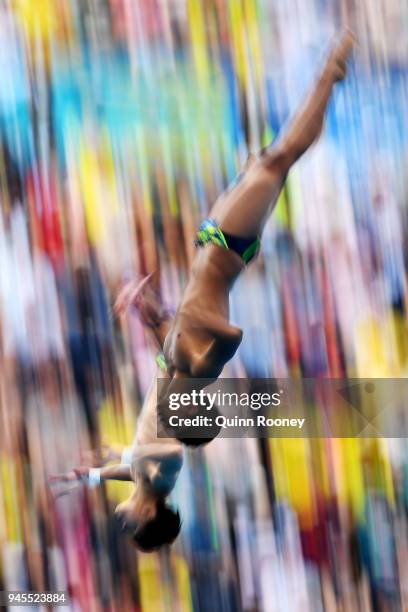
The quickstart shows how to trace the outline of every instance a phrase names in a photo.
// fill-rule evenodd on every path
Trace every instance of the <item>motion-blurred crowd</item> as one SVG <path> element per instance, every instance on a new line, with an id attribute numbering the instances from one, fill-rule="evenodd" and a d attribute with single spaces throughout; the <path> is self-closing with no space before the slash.
<path id="1" fill-rule="evenodd" d="M 292 171 L 263 241 L 262 254 L 235 285 L 231 301 L 233 320 L 244 329 L 244 342 L 225 372 L 231 377 L 405 377 L 407 370 L 407 199 L 408 5 L 400 0 L 24 0 L 6 0 L 0 4 L 0 448 L 0 590 L 69 590 L 72 610 L 266 610 L 399 610 L 408 607 L 408 449 L 404 439 L 216 440 L 203 450 L 189 450 L 174 496 L 183 514 L 182 534 L 171 551 L 150 555 L 138 554 L 112 518 L 112 507 L 127 495 L 128 483 L 110 483 L 90 492 L 84 484 L 63 495 L 54 495 L 47 485 L 47 475 L 80 466 L 86 450 L 131 443 L 143 397 L 155 371 L 155 354 L 136 315 L 115 319 L 110 308 L 122 283 L 156 270 L 167 307 L 176 308 L 194 250 L 194 230 L 218 194 L 232 181 L 249 154 L 272 140 L 304 94 L 332 34 L 347 20 L 359 39 L 347 79 L 336 90 L 321 140 Z"/>

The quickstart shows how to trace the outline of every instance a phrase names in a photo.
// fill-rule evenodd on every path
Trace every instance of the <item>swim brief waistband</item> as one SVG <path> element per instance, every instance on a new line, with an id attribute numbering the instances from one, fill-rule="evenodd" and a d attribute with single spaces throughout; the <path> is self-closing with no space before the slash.
<path id="1" fill-rule="evenodd" d="M 243 260 L 247 265 L 251 260 L 255 258 L 259 251 L 261 242 L 259 237 L 251 238 L 245 238 L 234 236 L 222 231 L 215 220 L 206 218 L 200 226 L 196 236 L 195 243 L 196 247 L 202 247 L 208 243 L 213 243 L 226 249 L 230 249 L 237 253 Z"/>

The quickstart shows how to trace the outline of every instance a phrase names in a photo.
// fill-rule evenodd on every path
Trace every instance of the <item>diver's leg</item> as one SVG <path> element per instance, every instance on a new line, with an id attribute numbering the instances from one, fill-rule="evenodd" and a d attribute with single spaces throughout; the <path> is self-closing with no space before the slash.
<path id="1" fill-rule="evenodd" d="M 274 144 L 262 150 L 258 159 L 251 164 L 239 182 L 232 190 L 221 195 L 210 212 L 209 217 L 216 219 L 223 231 L 241 237 L 254 237 L 260 234 L 277 200 L 287 173 L 290 168 L 318 137 L 322 129 L 325 112 L 335 83 L 345 77 L 346 62 L 353 45 L 353 35 L 346 29 L 333 47 L 325 62 L 323 69 L 307 98 L 301 107 L 282 134 Z"/>

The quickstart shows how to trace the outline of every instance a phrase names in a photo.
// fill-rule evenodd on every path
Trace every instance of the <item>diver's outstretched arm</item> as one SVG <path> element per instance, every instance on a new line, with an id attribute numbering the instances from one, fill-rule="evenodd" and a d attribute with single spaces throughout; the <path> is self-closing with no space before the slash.
<path id="1" fill-rule="evenodd" d="M 345 77 L 346 63 L 355 40 L 350 30 L 344 30 L 339 39 L 333 46 L 318 77 L 305 101 L 279 137 L 272 145 L 263 149 L 257 159 L 252 158 L 241 178 L 234 188 L 221 195 L 208 215 L 215 219 L 224 232 L 240 237 L 250 238 L 258 236 L 262 233 L 263 227 L 276 203 L 285 178 L 290 168 L 320 135 L 323 126 L 324 116 L 335 83 Z"/>
<path id="2" fill-rule="evenodd" d="M 81 481 L 88 482 L 92 472 L 98 472 L 98 477 L 99 481 L 109 480 L 128 481 L 132 481 L 132 479 L 129 465 L 117 464 L 96 469 L 85 466 L 81 466 L 63 474 L 51 475 L 48 478 L 48 483 L 53 484 L 79 482 Z"/>
<path id="3" fill-rule="evenodd" d="M 87 485 L 91 488 L 97 487 L 105 480 L 109 480 L 132 481 L 130 466 L 122 465 L 117 466 L 109 466 L 102 468 L 92 468 L 83 466 L 73 469 L 66 473 L 49 475 L 47 479 L 48 484 L 51 488 L 52 495 L 55 499 L 68 494 L 75 490 L 83 484 Z"/>

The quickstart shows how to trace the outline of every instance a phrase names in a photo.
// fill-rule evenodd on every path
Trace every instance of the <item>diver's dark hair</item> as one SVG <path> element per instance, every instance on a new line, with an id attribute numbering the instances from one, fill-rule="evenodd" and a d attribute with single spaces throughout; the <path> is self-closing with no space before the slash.
<path id="1" fill-rule="evenodd" d="M 133 540 L 138 549 L 144 552 L 152 552 L 159 549 L 163 546 L 172 544 L 179 534 L 181 526 L 181 520 L 179 512 L 174 510 L 163 503 L 159 503 L 157 507 L 157 512 L 155 518 L 150 521 L 139 530 L 137 530 L 133 536 Z"/>
<path id="2" fill-rule="evenodd" d="M 180 437 L 175 438 L 184 445 L 188 447 L 194 447 L 194 448 L 208 444 L 218 436 L 219 430 L 215 434 L 214 436 L 206 438 L 200 438 Z"/>
<path id="3" fill-rule="evenodd" d="M 165 431 L 168 436 L 174 438 L 186 446 L 193 447 L 198 447 L 208 444 L 218 436 L 221 430 L 221 425 L 216 424 L 216 418 L 222 415 L 216 405 L 212 406 L 211 415 L 213 424 L 205 428 L 205 433 L 210 435 L 203 437 L 193 437 L 196 431 L 196 427 L 189 426 L 173 427 L 169 425 L 169 412 L 167 403 L 163 402 L 158 404 L 158 414 Z M 184 417 L 192 417 L 202 415 L 206 416 L 208 414 L 203 406 L 197 407 L 193 407 L 190 406 L 181 408 L 179 413 Z"/>

